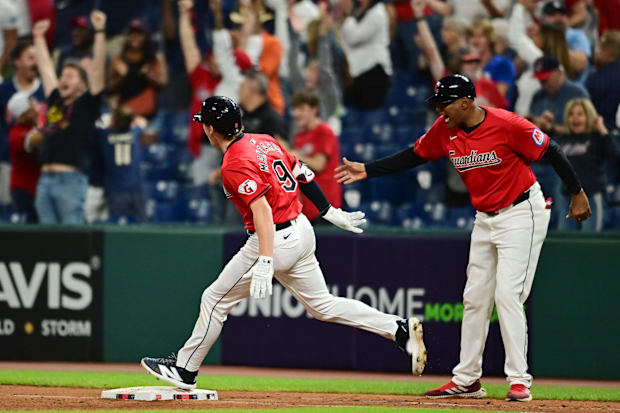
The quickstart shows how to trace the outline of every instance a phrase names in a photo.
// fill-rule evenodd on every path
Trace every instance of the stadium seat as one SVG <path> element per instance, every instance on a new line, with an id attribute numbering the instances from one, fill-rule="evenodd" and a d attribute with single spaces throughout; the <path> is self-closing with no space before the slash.
<path id="1" fill-rule="evenodd" d="M 147 182 L 145 185 L 145 194 L 148 199 L 153 199 L 159 201 L 174 201 L 178 199 L 179 189 L 178 183 L 174 181 L 169 181 L 161 180 L 154 182 Z"/>
<path id="2" fill-rule="evenodd" d="M 351 107 L 346 107 L 344 115 L 341 118 L 342 126 L 343 130 L 347 128 L 358 127 L 361 115 L 359 110 Z"/>
<path id="3" fill-rule="evenodd" d="M 182 112 L 167 112 L 163 114 L 163 118 L 161 124 L 160 140 L 168 144 L 179 146 L 185 146 L 187 142 L 189 122 L 190 121 L 189 112 L 184 111 Z"/>
<path id="4" fill-rule="evenodd" d="M 155 182 L 163 180 L 169 181 L 177 179 L 177 175 L 176 166 L 169 164 L 171 165 L 160 167 L 154 167 L 147 164 L 142 164 L 143 170 L 142 168 L 143 176 L 147 182 Z"/>
<path id="5" fill-rule="evenodd" d="M 147 220 L 150 222 L 166 223 L 177 222 L 182 215 L 182 211 L 180 207 L 180 203 L 175 201 L 159 202 L 153 199 L 148 199 L 146 203 L 146 208 Z"/>
<path id="6" fill-rule="evenodd" d="M 363 142 L 365 137 L 365 131 L 360 127 L 347 127 L 349 128 L 344 128 L 341 132 L 339 140 L 341 144 L 353 144 Z"/>
<path id="7" fill-rule="evenodd" d="M 409 229 L 419 229 L 428 226 L 428 221 L 421 203 L 408 202 L 402 204 L 396 209 L 395 216 L 396 225 Z"/>
<path id="8" fill-rule="evenodd" d="M 468 205 L 461 207 L 454 207 L 448 208 L 447 215 L 448 226 L 461 229 L 472 229 L 474 224 L 475 215 L 475 211 L 473 207 Z"/>
<path id="9" fill-rule="evenodd" d="M 154 166 L 159 166 L 171 163 L 170 155 L 174 150 L 173 146 L 163 143 L 154 143 L 143 148 L 142 149 L 142 161 Z"/>
<path id="10" fill-rule="evenodd" d="M 366 214 L 367 221 L 371 224 L 376 225 L 393 225 L 393 209 L 392 205 L 388 202 L 384 201 L 373 201 L 371 202 L 367 202 L 360 204 L 360 210 Z"/>
<path id="11" fill-rule="evenodd" d="M 189 222 L 196 223 L 210 223 L 212 218 L 212 206 L 208 199 L 202 198 L 192 198 L 183 203 L 183 211 L 184 219 Z"/>

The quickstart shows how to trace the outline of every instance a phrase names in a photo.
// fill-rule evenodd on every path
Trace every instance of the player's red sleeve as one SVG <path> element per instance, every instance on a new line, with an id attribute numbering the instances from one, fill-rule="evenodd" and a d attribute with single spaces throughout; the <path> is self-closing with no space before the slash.
<path id="1" fill-rule="evenodd" d="M 511 126 L 511 132 L 508 136 L 510 147 L 519 154 L 530 161 L 536 161 L 540 160 L 546 151 L 550 141 L 549 137 L 531 122 L 513 113 L 505 112 L 510 114 L 507 121 Z"/>
<path id="2" fill-rule="evenodd" d="M 448 138 L 445 136 L 447 132 L 443 116 L 440 116 L 426 133 L 417 140 L 414 145 L 414 152 L 420 157 L 426 160 L 432 161 L 445 156 L 444 150 L 444 146 L 442 143 L 442 139 Z"/>
<path id="3" fill-rule="evenodd" d="M 232 197 L 239 199 L 248 206 L 249 206 L 256 200 L 267 193 L 272 186 L 265 182 L 257 171 L 250 167 L 239 164 L 234 165 L 230 165 L 225 169 L 222 170 L 222 180 L 225 188 Z"/>

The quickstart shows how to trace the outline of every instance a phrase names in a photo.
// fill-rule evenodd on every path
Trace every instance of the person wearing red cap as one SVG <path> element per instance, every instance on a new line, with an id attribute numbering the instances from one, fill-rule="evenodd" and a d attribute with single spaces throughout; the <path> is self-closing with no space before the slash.
<path id="1" fill-rule="evenodd" d="M 82 64 L 84 60 L 92 60 L 92 49 L 94 38 L 94 34 L 85 16 L 79 16 L 71 19 L 69 24 L 72 28 L 71 33 L 71 45 L 68 47 L 61 50 L 57 64 L 57 72 L 59 72 L 63 65 L 70 62 L 80 64 Z"/>

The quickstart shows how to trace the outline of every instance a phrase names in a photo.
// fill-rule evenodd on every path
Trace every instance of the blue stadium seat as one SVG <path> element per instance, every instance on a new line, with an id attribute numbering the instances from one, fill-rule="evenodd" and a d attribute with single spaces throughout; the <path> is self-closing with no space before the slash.
<path id="1" fill-rule="evenodd" d="M 346 107 L 344 115 L 341 117 L 342 127 L 344 129 L 354 127 L 358 127 L 360 122 L 361 115 L 360 111 L 352 107 Z"/>
<path id="2" fill-rule="evenodd" d="M 153 199 L 148 199 L 146 203 L 146 213 L 148 222 L 170 223 L 179 221 L 183 216 L 183 204 L 177 201 L 157 201 Z"/>
<path id="3" fill-rule="evenodd" d="M 418 229 L 428 227 L 428 221 L 426 213 L 424 212 L 423 203 L 419 202 L 407 202 L 399 206 L 396 211 L 395 214 L 396 225 L 404 228 L 413 229 Z"/>
<path id="4" fill-rule="evenodd" d="M 158 201 L 173 201 L 178 200 L 179 191 L 179 187 L 178 183 L 174 181 L 169 181 L 162 180 L 154 182 L 147 182 L 145 185 L 145 192 L 146 198 L 151 199 Z"/>
<path id="5" fill-rule="evenodd" d="M 185 200 L 196 199 L 205 199 L 210 200 L 210 188 L 208 184 L 199 185 L 187 184 L 180 189 L 181 193 L 179 197 Z"/>
<path id="6" fill-rule="evenodd" d="M 447 221 L 450 227 L 462 229 L 472 229 L 474 224 L 475 215 L 475 211 L 473 207 L 469 205 L 461 207 L 456 207 L 448 208 L 447 215 Z"/>
<path id="7" fill-rule="evenodd" d="M 370 224 L 379 225 L 393 225 L 394 217 L 394 213 L 392 205 L 388 202 L 384 201 L 374 201 L 370 202 L 365 202 L 361 204 L 359 209 L 366 214 L 366 218 Z"/>
<path id="8" fill-rule="evenodd" d="M 153 182 L 164 180 L 166 181 L 175 180 L 177 177 L 176 167 L 173 165 L 171 165 L 160 167 L 149 166 L 148 164 L 142 164 L 143 170 L 142 168 L 143 176 L 146 181 Z"/>
<path id="9" fill-rule="evenodd" d="M 189 112 L 183 111 L 185 112 L 167 112 L 163 114 L 163 118 L 161 128 L 159 135 L 162 142 L 178 146 L 185 146 L 187 142 L 190 117 L 189 119 Z"/>
<path id="10" fill-rule="evenodd" d="M 343 186 L 343 196 L 344 204 L 343 208 L 348 211 L 356 210 L 360 208 L 361 203 L 370 201 L 370 197 L 369 182 L 372 180 L 364 180 L 362 181 L 358 181 L 348 185 Z"/>
<path id="11" fill-rule="evenodd" d="M 365 137 L 365 131 L 360 127 L 350 127 L 346 128 L 343 128 L 341 132 L 339 140 L 341 144 L 346 143 L 351 143 L 351 144 L 363 142 Z"/>
<path id="12" fill-rule="evenodd" d="M 212 218 L 213 211 L 212 210 L 212 206 L 209 200 L 204 198 L 192 198 L 183 203 L 183 212 L 185 220 L 194 223 L 210 223 Z"/>
<path id="13" fill-rule="evenodd" d="M 194 159 L 188 149 L 184 146 L 175 148 L 171 155 L 172 162 L 175 166 L 176 176 L 176 180 L 180 182 L 190 182 L 192 179 L 192 169 L 191 169 Z"/>

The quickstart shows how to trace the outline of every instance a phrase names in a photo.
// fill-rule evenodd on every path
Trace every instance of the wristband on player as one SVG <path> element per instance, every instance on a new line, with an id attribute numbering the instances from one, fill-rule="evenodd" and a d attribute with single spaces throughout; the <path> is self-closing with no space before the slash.
<path id="1" fill-rule="evenodd" d="M 299 182 L 299 186 L 300 190 L 315 206 L 318 210 L 322 216 L 328 211 L 331 205 L 325 196 L 319 185 L 313 180 L 312 182 L 306 183 Z"/>

